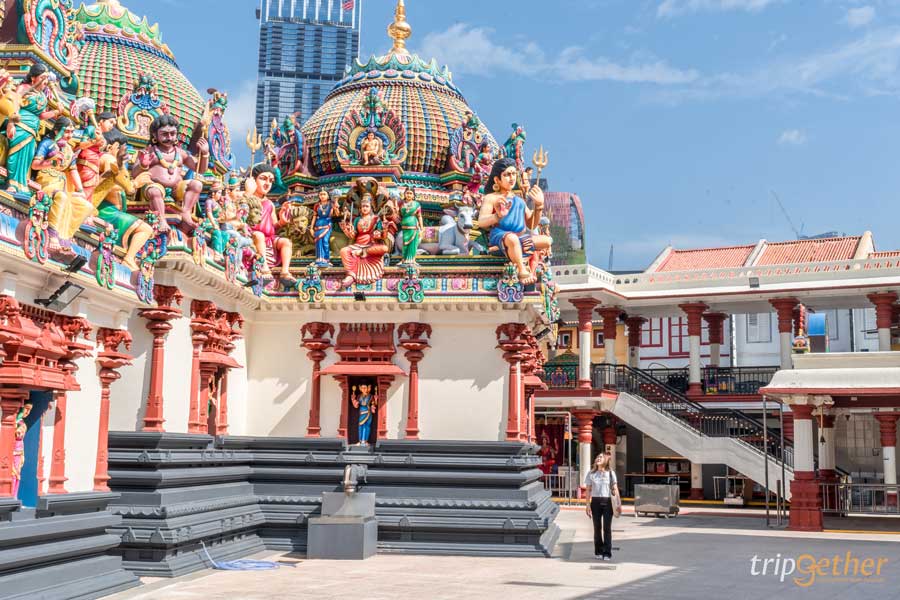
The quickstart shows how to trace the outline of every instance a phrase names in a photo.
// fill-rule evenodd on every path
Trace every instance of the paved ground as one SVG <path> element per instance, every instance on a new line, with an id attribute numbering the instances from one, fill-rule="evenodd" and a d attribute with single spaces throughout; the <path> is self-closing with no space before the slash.
<path id="1" fill-rule="evenodd" d="M 670 520 L 624 516 L 614 522 L 614 562 L 608 563 L 593 560 L 590 522 L 581 510 L 567 509 L 557 519 L 564 532 L 552 559 L 440 557 L 380 555 L 363 562 L 313 561 L 277 554 L 260 557 L 287 563 L 277 570 L 264 572 L 233 572 L 207 571 L 176 580 L 146 580 L 147 586 L 113 596 L 108 600 L 255 600 L 363 598 L 367 600 L 500 598 L 504 600 L 636 598 L 645 599 L 691 599 L 710 597 L 738 599 L 785 598 L 900 599 L 900 535 L 872 534 L 806 534 L 766 529 L 760 517 L 714 516 L 699 511 Z M 795 559 L 797 567 L 781 581 L 785 558 Z M 854 578 L 852 560 L 845 576 L 846 553 L 860 561 Z M 812 561 L 833 560 L 836 554 L 840 559 L 836 571 L 832 562 L 812 568 Z M 881 558 L 880 574 L 874 572 Z M 862 568 L 872 574 L 864 578 Z"/>

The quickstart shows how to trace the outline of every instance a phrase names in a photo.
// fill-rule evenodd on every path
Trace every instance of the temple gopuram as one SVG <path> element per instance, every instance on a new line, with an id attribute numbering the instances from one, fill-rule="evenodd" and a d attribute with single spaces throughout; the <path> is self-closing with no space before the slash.
<path id="1" fill-rule="evenodd" d="M 308 519 L 319 511 L 322 492 L 338 489 L 347 465 L 368 466 L 367 491 L 375 493 L 380 551 L 548 556 L 558 535 L 555 505 L 541 483 L 534 437 L 534 391 L 542 387 L 540 338 L 550 335 L 559 316 L 549 259 L 552 250 L 542 192 L 525 172 L 524 127 L 518 127 L 501 147 L 453 82 L 450 71 L 405 49 L 412 30 L 398 1 L 387 53 L 353 65 L 306 124 L 287 114 L 264 139 L 254 131 L 244 140 L 231 139 L 226 91 L 199 92 L 184 75 L 157 27 L 113 0 L 78 6 L 70 0 L 5 0 L 0 18 L 0 101 L 4 132 L 0 144 L 0 551 L 29 559 L 0 559 L 0 583 L 5 597 L 88 598 L 137 585 L 137 576 L 176 576 L 206 567 L 204 552 L 216 559 L 243 557 L 264 548 L 306 551 Z M 253 153 L 252 165 L 237 165 L 231 147 L 246 142 Z"/>

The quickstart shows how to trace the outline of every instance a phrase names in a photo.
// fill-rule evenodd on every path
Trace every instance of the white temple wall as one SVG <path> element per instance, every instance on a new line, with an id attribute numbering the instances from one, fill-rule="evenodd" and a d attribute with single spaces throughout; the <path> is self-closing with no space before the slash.
<path id="1" fill-rule="evenodd" d="M 189 316 L 170 321 L 173 327 L 168 334 L 165 345 L 163 388 L 163 427 L 166 432 L 187 433 L 188 429 L 192 354 L 193 353 Z M 186 297 L 182 306 L 185 313 L 189 315 L 190 300 Z"/>
<path id="2" fill-rule="evenodd" d="M 227 402 L 228 424 L 228 435 L 246 435 L 248 430 L 248 412 L 253 409 L 250 407 L 249 388 L 247 376 L 248 370 L 248 358 L 246 338 L 242 338 L 235 341 L 235 348 L 231 355 L 242 368 L 230 369 L 228 375 L 228 397 Z"/>
<path id="3" fill-rule="evenodd" d="M 429 348 L 419 366 L 420 377 L 419 390 L 419 420 L 420 438 L 443 440 L 505 440 L 507 409 L 507 376 L 509 368 L 497 346 L 495 325 L 479 323 L 449 323 L 434 326 Z"/>
<path id="4" fill-rule="evenodd" d="M 111 385 L 109 430 L 114 431 L 136 431 L 142 429 L 147 394 L 149 389 L 152 346 L 153 336 L 146 327 L 148 321 L 140 316 L 138 311 L 134 311 L 127 323 L 127 328 L 133 338 L 131 350 L 127 352 L 133 356 L 132 365 L 120 369 L 121 378 Z"/>
<path id="5" fill-rule="evenodd" d="M 246 425 L 244 431 L 247 435 L 268 436 L 305 436 L 308 419 L 310 392 L 308 387 L 312 366 L 306 355 L 306 351 L 300 344 L 300 319 L 293 321 L 269 322 L 255 322 L 245 325 L 246 347 L 247 356 L 245 361 L 247 377 Z M 323 378 L 323 410 L 326 405 L 331 382 L 339 396 L 340 390 L 331 378 Z M 337 425 L 336 420 L 332 429 L 326 429 L 323 423 L 323 436 L 336 435 Z M 323 366 L 334 362 L 330 352 Z"/>
<path id="6" fill-rule="evenodd" d="M 68 479 L 65 485 L 68 492 L 89 491 L 93 489 L 93 479 L 95 472 L 100 406 L 100 384 L 94 355 L 74 361 L 80 367 L 76 374 L 81 390 L 67 393 L 66 426 L 66 475 Z"/>

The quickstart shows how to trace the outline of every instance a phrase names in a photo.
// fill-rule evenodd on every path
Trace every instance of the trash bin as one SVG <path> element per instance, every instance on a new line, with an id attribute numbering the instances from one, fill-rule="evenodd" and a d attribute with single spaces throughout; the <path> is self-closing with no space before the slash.
<path id="1" fill-rule="evenodd" d="M 678 514 L 679 510 L 678 503 L 680 491 L 679 486 L 675 485 L 643 484 L 635 485 L 634 506 L 635 516 L 641 516 L 653 514 L 667 518 Z"/>

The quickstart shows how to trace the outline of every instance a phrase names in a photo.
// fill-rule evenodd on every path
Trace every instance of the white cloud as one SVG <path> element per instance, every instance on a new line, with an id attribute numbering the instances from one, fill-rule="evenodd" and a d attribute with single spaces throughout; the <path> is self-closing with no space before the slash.
<path id="1" fill-rule="evenodd" d="M 875 17 L 875 8 L 869 5 L 856 8 L 848 9 L 843 22 L 851 28 L 857 28 L 862 27 L 872 22 Z"/>
<path id="2" fill-rule="evenodd" d="M 586 55 L 584 49 L 576 46 L 567 47 L 552 57 L 548 57 L 542 48 L 533 42 L 514 48 L 495 43 L 492 39 L 494 33 L 492 29 L 475 27 L 458 22 L 443 32 L 429 33 L 424 37 L 419 53 L 422 57 L 434 57 L 443 64 L 448 64 L 458 73 L 488 75 L 505 72 L 547 80 L 578 81 L 613 81 L 631 83 L 649 83 L 665 85 L 690 83 L 700 77 L 696 70 L 683 70 L 670 66 L 663 60 L 653 57 L 637 56 L 627 63 L 619 63 L 602 56 L 592 57 Z"/>
<path id="3" fill-rule="evenodd" d="M 783 0 L 664 0 L 657 8 L 657 18 L 675 17 L 684 14 L 703 11 L 717 11 L 721 12 L 732 11 L 758 12 L 773 4 Z"/>
<path id="4" fill-rule="evenodd" d="M 778 139 L 778 143 L 782 145 L 803 145 L 807 139 L 805 133 L 798 129 L 788 129 L 781 133 Z"/>
<path id="5" fill-rule="evenodd" d="M 750 71 L 738 73 L 726 72 L 702 78 L 683 86 L 676 86 L 656 92 L 652 99 L 672 104 L 687 100 L 706 100 L 724 97 L 756 97 L 776 94 L 783 97 L 789 94 L 805 94 L 845 99 L 855 93 L 870 95 L 883 94 L 900 95 L 900 27 L 891 27 L 871 31 L 853 41 L 803 57 L 776 60 Z"/>

